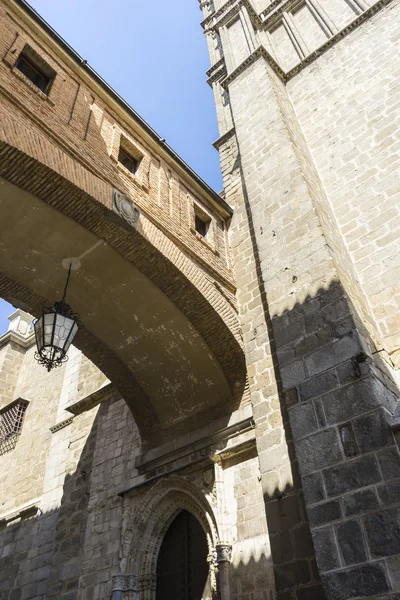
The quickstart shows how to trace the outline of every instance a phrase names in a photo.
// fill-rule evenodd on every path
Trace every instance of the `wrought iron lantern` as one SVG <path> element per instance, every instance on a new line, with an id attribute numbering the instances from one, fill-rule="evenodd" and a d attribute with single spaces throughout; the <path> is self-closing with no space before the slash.
<path id="1" fill-rule="evenodd" d="M 55 302 L 52 308 L 43 307 L 42 316 L 34 323 L 37 351 L 35 355 L 36 360 L 50 372 L 54 367 L 58 367 L 68 360 L 67 352 L 81 324 L 78 314 L 74 313 L 71 308 L 65 301 L 69 280 L 70 278 L 72 263 L 68 269 L 68 274 L 63 296 L 61 301 Z"/>

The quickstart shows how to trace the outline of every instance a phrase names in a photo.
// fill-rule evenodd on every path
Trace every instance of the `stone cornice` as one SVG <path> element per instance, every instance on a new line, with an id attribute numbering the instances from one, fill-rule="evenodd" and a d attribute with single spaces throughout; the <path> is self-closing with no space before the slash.
<path id="1" fill-rule="evenodd" d="M 221 136 L 215 141 L 212 144 L 218 151 L 221 146 L 233 136 L 235 135 L 235 129 L 234 127 Z"/>
<path id="2" fill-rule="evenodd" d="M 308 65 L 316 60 L 321 55 L 328 50 L 339 41 L 353 31 L 370 18 L 385 6 L 391 3 L 394 0 L 380 0 L 353 20 L 348 25 L 333 36 L 325 43 L 305 58 L 291 70 L 285 73 L 285 80 L 288 81 L 296 75 Z"/>
<path id="3" fill-rule="evenodd" d="M 185 445 L 165 451 L 165 447 L 160 447 L 140 455 L 136 459 L 136 466 L 141 473 L 158 469 L 179 460 L 180 468 L 195 463 L 194 459 L 203 460 L 213 455 L 218 451 L 215 447 L 222 444 L 221 452 L 228 446 L 233 453 L 234 444 L 229 441 L 244 433 L 254 429 L 253 417 L 250 416 L 245 419 L 232 424 L 223 429 L 200 438 Z"/>
<path id="4" fill-rule="evenodd" d="M 264 46 L 260 46 L 253 52 L 233 71 L 220 83 L 226 90 L 232 82 L 244 71 L 252 64 L 261 57 L 265 59 L 274 71 L 283 82 L 287 82 L 297 75 L 307 66 L 328 50 L 343 38 L 349 34 L 384 7 L 394 0 L 380 0 L 357 17 L 344 28 L 329 39 L 329 40 L 306 57 L 288 72 L 284 71 L 266 49 Z M 298 0 L 288 0 L 292 4 Z"/>
<path id="5" fill-rule="evenodd" d="M 225 61 L 222 57 L 218 62 L 213 65 L 206 73 L 207 77 L 208 77 L 207 82 L 210 86 L 216 81 L 221 79 L 227 75 Z"/>
<path id="6" fill-rule="evenodd" d="M 233 19 L 240 11 L 242 7 L 246 8 L 250 18 L 256 28 L 261 28 L 263 23 L 257 12 L 255 10 L 249 0 L 229 0 L 223 7 L 203 21 L 202 25 L 204 28 L 204 32 L 207 33 L 214 31 L 223 26 Z"/>
<path id="7" fill-rule="evenodd" d="M 215 71 L 219 69 L 220 67 L 225 65 L 225 63 L 224 58 L 221 58 L 215 63 L 210 68 L 206 73 L 207 77 L 211 77 Z"/>
<path id="8" fill-rule="evenodd" d="M 75 416 L 92 409 L 99 404 L 105 401 L 109 400 L 116 390 L 112 383 L 108 383 L 94 392 L 74 403 L 68 406 L 65 410 L 71 413 Z"/>
<path id="9" fill-rule="evenodd" d="M 260 58 L 264 58 L 281 79 L 284 81 L 286 80 L 286 74 L 272 57 L 269 53 L 264 46 L 258 46 L 255 51 L 250 54 L 244 61 L 221 82 L 223 87 L 227 89 L 228 87 L 239 75 Z"/>
<path id="10" fill-rule="evenodd" d="M 13 342 L 26 349 L 34 345 L 35 341 L 35 337 L 33 331 L 30 336 L 26 338 L 14 331 L 11 330 L 0 336 L 0 348 L 8 343 Z"/>

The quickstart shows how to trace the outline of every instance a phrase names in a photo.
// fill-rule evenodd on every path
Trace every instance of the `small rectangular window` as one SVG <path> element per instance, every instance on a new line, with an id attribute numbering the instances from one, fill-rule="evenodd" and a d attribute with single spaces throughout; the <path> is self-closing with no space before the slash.
<path id="1" fill-rule="evenodd" d="M 0 410 L 0 455 L 1 455 L 14 449 L 20 434 L 27 406 L 29 405 L 28 401 L 21 399 L 19 399 Z"/>
<path id="2" fill-rule="evenodd" d="M 46 69 L 36 61 L 25 51 L 23 51 L 15 63 L 15 68 L 28 78 L 30 81 L 44 93 L 47 94 L 53 79 L 53 75 Z"/>
<path id="3" fill-rule="evenodd" d="M 198 215 L 195 215 L 195 228 L 198 233 L 203 237 L 206 237 L 209 229 L 210 224 L 210 220 L 206 220 Z"/>
<path id="4" fill-rule="evenodd" d="M 118 160 L 127 170 L 134 174 L 138 170 L 139 164 L 139 160 L 135 158 L 131 155 L 125 150 L 121 147 L 120 147 L 119 151 Z"/>

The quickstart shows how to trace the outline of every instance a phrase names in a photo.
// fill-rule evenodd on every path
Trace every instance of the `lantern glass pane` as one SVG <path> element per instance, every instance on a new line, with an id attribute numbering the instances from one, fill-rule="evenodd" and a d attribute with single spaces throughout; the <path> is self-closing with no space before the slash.
<path id="1" fill-rule="evenodd" d="M 48 313 L 44 314 L 44 331 L 43 342 L 44 346 L 48 346 L 52 345 L 53 341 L 52 339 L 53 335 L 53 329 L 54 321 L 56 317 L 56 313 L 50 312 L 52 313 Z"/>
<path id="2" fill-rule="evenodd" d="M 70 319 L 66 319 L 66 320 L 71 322 L 71 324 L 68 328 L 68 332 L 70 332 L 70 334 L 66 341 L 64 348 L 65 352 L 67 352 L 78 330 L 78 326 L 76 322 L 75 321 Z"/>
<path id="3" fill-rule="evenodd" d="M 69 334 L 74 322 L 74 321 L 64 316 L 57 314 L 56 319 L 54 336 L 53 345 L 58 348 L 59 348 L 63 351 Z"/>
<path id="4" fill-rule="evenodd" d="M 34 327 L 36 340 L 36 344 L 39 351 L 43 348 L 43 316 L 42 316 L 34 323 Z"/>

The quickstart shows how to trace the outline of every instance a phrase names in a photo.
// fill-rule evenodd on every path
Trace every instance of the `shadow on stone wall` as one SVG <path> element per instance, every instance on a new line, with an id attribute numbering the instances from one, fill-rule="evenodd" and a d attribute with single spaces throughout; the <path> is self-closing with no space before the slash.
<path id="1" fill-rule="evenodd" d="M 59 508 L 31 517 L 27 514 L 17 521 L 11 522 L 0 530 L 0 600 L 22 600 L 30 598 L 70 600 L 76 598 L 81 571 L 86 531 L 88 523 L 91 479 L 99 422 L 102 418 L 106 408 L 101 406 L 82 450 L 77 448 L 75 465 L 65 464 L 67 470 L 73 468 L 73 473 L 65 475 L 61 502 Z M 86 435 L 82 430 L 81 435 Z"/>
<path id="2" fill-rule="evenodd" d="M 398 388 L 385 361 L 371 339 L 339 281 L 330 282 L 300 303 L 293 304 L 288 290 L 288 309 L 279 314 L 271 314 L 264 283 L 250 203 L 245 186 L 243 192 L 256 266 L 259 290 L 269 336 L 273 369 L 287 445 L 293 483 L 273 487 L 273 468 L 276 455 L 258 443 L 262 481 L 278 600 L 345 600 L 349 598 L 376 597 L 399 589 L 400 529 L 398 522 L 400 495 L 400 456 L 392 429 L 397 419 Z M 269 451 L 271 455 L 270 471 L 268 466 Z M 324 590 L 320 582 L 320 574 L 324 584 Z"/>

